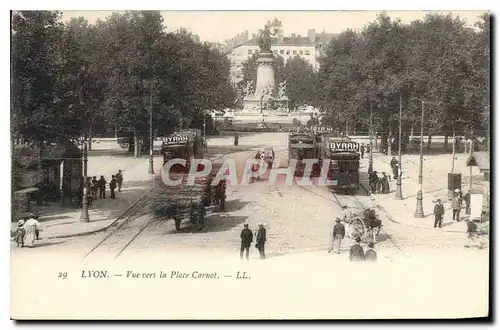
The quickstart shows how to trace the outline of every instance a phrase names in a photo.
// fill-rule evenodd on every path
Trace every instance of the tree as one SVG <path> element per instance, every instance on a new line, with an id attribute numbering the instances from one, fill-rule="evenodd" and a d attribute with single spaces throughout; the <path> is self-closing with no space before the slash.
<path id="1" fill-rule="evenodd" d="M 23 11 L 14 13 L 12 19 L 12 42 L 11 65 L 12 70 L 11 87 L 11 134 L 13 139 L 29 142 L 35 142 L 40 145 L 46 142 L 68 141 L 75 134 L 68 134 L 59 123 L 64 116 L 63 103 L 58 89 L 60 70 L 58 42 L 63 31 L 62 25 L 59 21 L 60 13 L 53 11 Z"/>
<path id="2" fill-rule="evenodd" d="M 302 105 L 314 103 L 315 83 L 316 75 L 313 66 L 297 55 L 293 58 L 288 60 L 283 69 L 282 80 L 287 82 L 287 88 L 286 92 L 289 99 L 289 108 L 295 108 Z"/>

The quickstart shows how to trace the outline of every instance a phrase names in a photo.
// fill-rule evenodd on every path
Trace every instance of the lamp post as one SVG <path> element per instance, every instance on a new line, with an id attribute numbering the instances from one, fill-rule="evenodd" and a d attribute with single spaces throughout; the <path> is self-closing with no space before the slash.
<path id="1" fill-rule="evenodd" d="M 87 161 L 88 163 L 87 154 L 87 146 L 86 139 L 84 139 L 83 144 L 83 187 L 82 206 L 82 210 L 80 220 L 80 222 L 88 222 L 90 221 L 89 217 L 88 206 L 89 206 L 88 201 L 88 194 L 87 173 Z"/>
<path id="2" fill-rule="evenodd" d="M 373 119 L 372 106 L 372 102 L 370 98 L 370 125 L 369 134 L 370 142 L 369 140 L 370 146 L 370 153 L 369 162 L 368 173 L 372 173 L 373 171 L 373 147 L 372 143 L 373 125 Z"/>
<path id="3" fill-rule="evenodd" d="M 401 173 L 402 173 L 401 166 L 401 149 L 402 127 L 402 96 L 400 92 L 400 99 L 399 120 L 399 129 L 398 150 L 398 171 L 399 171 L 397 179 L 397 183 L 396 194 L 395 196 L 396 200 L 402 200 L 403 198 L 402 190 Z"/>
<path id="4" fill-rule="evenodd" d="M 149 128 L 150 138 L 149 159 L 149 167 L 148 174 L 154 174 L 154 170 L 153 151 L 154 147 L 153 134 L 153 112 L 152 91 L 152 83 L 149 84 L 150 89 L 149 102 L 149 107 L 150 123 Z"/>
<path id="5" fill-rule="evenodd" d="M 424 218 L 423 206 L 422 199 L 423 201 L 422 188 L 422 183 L 423 161 L 423 145 L 424 123 L 424 101 L 422 101 L 421 117 L 421 121 L 420 152 L 419 177 L 419 189 L 417 193 L 417 202 L 416 209 L 414 217 L 417 218 Z"/>

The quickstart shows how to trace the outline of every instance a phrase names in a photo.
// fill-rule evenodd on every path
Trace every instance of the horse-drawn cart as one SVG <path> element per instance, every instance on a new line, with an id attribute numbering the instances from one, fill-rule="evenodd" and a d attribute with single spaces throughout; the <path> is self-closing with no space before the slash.
<path id="1" fill-rule="evenodd" d="M 358 237 L 364 240 L 370 237 L 372 241 L 375 241 L 375 237 L 379 234 L 381 229 L 382 223 L 373 209 L 366 209 L 361 216 L 354 215 L 351 219 L 347 219 L 347 226 L 346 230 L 348 236 L 354 239 Z"/>
<path id="2" fill-rule="evenodd" d="M 202 178 L 196 178 L 194 184 L 188 184 L 187 179 L 187 175 L 178 173 L 177 175 L 170 175 L 171 180 L 182 179 L 183 181 L 181 185 L 167 187 L 161 192 L 157 198 L 160 205 L 160 211 L 163 217 L 174 219 L 176 230 L 180 230 L 180 226 L 183 219 L 189 219 L 191 223 L 197 226 L 199 230 L 203 229 L 205 223 L 204 219 L 207 213 L 217 212 L 217 207 L 220 211 L 224 211 L 226 195 L 226 180 L 221 180 L 215 184 L 212 183 L 216 174 L 212 173 Z"/>

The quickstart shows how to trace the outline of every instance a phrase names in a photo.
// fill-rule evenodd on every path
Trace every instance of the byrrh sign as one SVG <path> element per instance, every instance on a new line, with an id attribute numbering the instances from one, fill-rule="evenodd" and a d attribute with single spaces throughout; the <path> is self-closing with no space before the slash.
<path id="1" fill-rule="evenodd" d="M 331 142 L 330 145 L 330 149 L 333 151 L 358 151 L 359 149 L 359 144 L 356 142 Z"/>
<path id="2" fill-rule="evenodd" d="M 188 142 L 189 140 L 187 135 L 172 135 L 163 138 L 163 143 L 168 145 L 171 144 L 183 144 Z"/>

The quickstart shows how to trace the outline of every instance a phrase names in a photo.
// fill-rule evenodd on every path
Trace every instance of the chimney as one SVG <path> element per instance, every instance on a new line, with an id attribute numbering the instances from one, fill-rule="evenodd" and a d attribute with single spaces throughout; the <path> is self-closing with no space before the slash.
<path id="1" fill-rule="evenodd" d="M 292 38 L 296 38 L 296 34 L 294 33 L 292 33 Z"/>
<path id="2" fill-rule="evenodd" d="M 316 36 L 315 29 L 309 29 L 308 32 L 308 38 L 311 43 L 315 43 L 316 41 Z"/>

